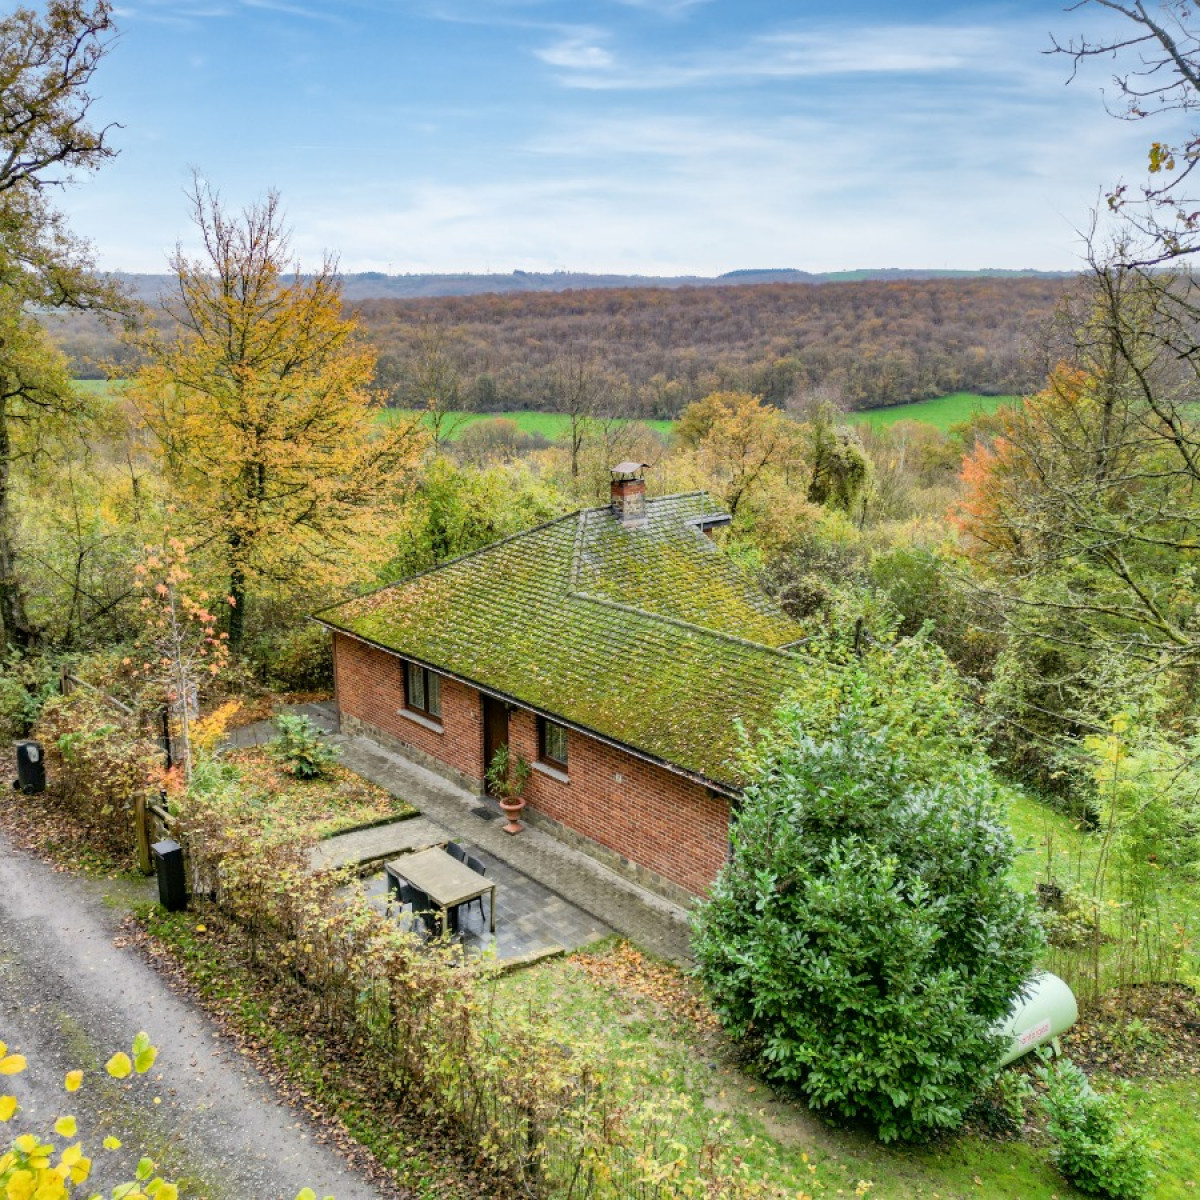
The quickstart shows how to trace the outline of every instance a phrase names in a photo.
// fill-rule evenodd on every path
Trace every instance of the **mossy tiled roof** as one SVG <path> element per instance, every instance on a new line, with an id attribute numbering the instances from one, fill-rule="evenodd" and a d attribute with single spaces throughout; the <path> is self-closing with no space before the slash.
<path id="1" fill-rule="evenodd" d="M 647 501 L 645 526 L 625 529 L 607 508 L 581 511 L 505 540 L 428 572 L 316 614 L 321 622 L 510 697 L 523 704 L 719 784 L 737 785 L 738 719 L 751 731 L 769 722 L 782 696 L 796 683 L 804 662 L 782 647 L 801 638 L 801 631 L 757 589 L 754 582 L 692 523 L 718 511 L 709 497 L 699 493 Z"/>

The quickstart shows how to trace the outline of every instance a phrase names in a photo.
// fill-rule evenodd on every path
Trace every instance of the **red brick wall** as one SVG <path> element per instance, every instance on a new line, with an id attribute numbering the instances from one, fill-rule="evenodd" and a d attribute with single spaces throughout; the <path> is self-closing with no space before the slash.
<path id="1" fill-rule="evenodd" d="M 340 709 L 447 764 L 473 780 L 481 782 L 483 756 L 481 702 L 478 691 L 449 678 L 442 678 L 442 733 L 437 732 L 400 714 L 404 707 L 403 659 L 350 638 L 334 635 L 335 690 Z"/>
<path id="2" fill-rule="evenodd" d="M 696 895 L 706 891 L 726 857 L 728 845 L 729 802 L 697 784 L 573 730 L 568 732 L 568 784 L 534 770 L 524 792 L 529 807 Z M 482 766 L 482 718 L 479 692 L 449 679 L 442 679 L 443 731 L 440 735 L 397 714 L 404 702 L 402 659 L 349 638 L 334 635 L 336 692 L 340 709 L 418 749 L 478 781 Z M 509 734 L 513 749 L 533 763 L 538 755 L 537 716 L 523 709 L 510 713 Z"/>
<path id="3" fill-rule="evenodd" d="M 575 731 L 568 731 L 568 784 L 535 770 L 524 792 L 528 803 L 539 811 L 695 894 L 706 892 L 727 855 L 729 812 L 727 801 L 695 783 Z M 510 740 L 514 748 L 532 762 L 538 758 L 537 720 L 533 713 L 518 711 L 510 717 Z"/>

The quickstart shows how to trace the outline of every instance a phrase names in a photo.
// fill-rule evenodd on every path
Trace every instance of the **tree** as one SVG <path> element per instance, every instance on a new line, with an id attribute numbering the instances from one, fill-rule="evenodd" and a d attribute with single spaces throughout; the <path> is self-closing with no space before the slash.
<path id="1" fill-rule="evenodd" d="M 969 732 L 956 710 L 952 671 L 927 645 L 917 642 L 900 646 L 893 675 L 890 654 L 878 650 L 861 663 L 829 663 L 809 693 L 785 709 L 778 730 L 755 750 L 752 777 L 733 822 L 731 856 L 694 920 L 694 947 L 702 981 L 721 1020 L 735 1036 L 749 1040 L 767 1077 L 800 1093 L 811 1106 L 843 1120 L 869 1123 L 884 1141 L 925 1137 L 958 1127 L 969 1104 L 990 1078 L 1004 1042 L 992 1031 L 1026 981 L 1042 941 L 1030 900 L 1015 893 L 1007 877 L 1015 850 L 998 805 L 999 787 L 985 764 L 963 748 Z"/>
<path id="2" fill-rule="evenodd" d="M 203 677 L 217 675 L 228 659 L 227 636 L 216 631 L 217 617 L 208 606 L 208 596 L 194 591 L 188 560 L 188 546 L 181 540 L 167 535 L 160 547 L 148 546 L 145 559 L 136 567 L 137 585 L 142 592 L 141 605 L 143 622 L 139 637 L 142 676 L 154 683 L 158 698 L 179 730 L 185 780 L 191 781 L 193 766 L 191 727 L 199 717 L 199 690 Z"/>
<path id="3" fill-rule="evenodd" d="M 1122 17 L 1134 28 L 1096 40 L 1081 36 L 1062 41 L 1053 38 L 1053 51 L 1071 57 L 1077 73 L 1086 60 L 1098 57 L 1117 64 L 1112 80 L 1120 102 L 1113 115 L 1132 122 L 1176 112 L 1190 114 L 1200 110 L 1200 24 L 1191 0 L 1164 0 L 1152 10 L 1141 0 L 1086 0 L 1075 9 L 1089 3 Z M 1139 234 L 1135 242 L 1126 243 L 1125 265 L 1153 265 L 1200 250 L 1200 208 L 1189 192 L 1192 174 L 1200 159 L 1200 133 L 1190 131 L 1176 144 L 1154 140 L 1148 148 L 1148 181 L 1132 192 L 1125 183 L 1115 184 L 1108 195 L 1108 207 L 1124 219 L 1128 228 Z"/>
<path id="4" fill-rule="evenodd" d="M 94 275 L 89 248 L 70 233 L 61 214 L 51 205 L 50 194 L 80 171 L 94 170 L 115 153 L 107 140 L 108 128 L 96 130 L 88 121 L 91 77 L 107 49 L 113 29 L 108 0 L 51 0 L 42 16 L 21 7 L 0 20 L 0 630 L 8 641 L 27 647 L 38 635 L 26 611 L 18 570 L 18 551 L 13 532 L 11 468 L 49 419 L 70 420 L 82 408 L 62 365 L 27 310 L 31 308 L 119 308 L 117 292 Z"/>
<path id="5" fill-rule="evenodd" d="M 445 443 L 463 423 L 464 406 L 462 392 L 464 368 L 461 354 L 444 328 L 427 322 L 419 328 L 411 355 L 404 366 L 401 383 L 396 393 L 405 406 L 421 411 L 430 434 L 435 455 L 440 454 Z"/>
<path id="6" fill-rule="evenodd" d="M 872 474 L 872 464 L 855 429 L 848 425 L 834 424 L 834 411 L 830 405 L 822 404 L 812 416 L 809 426 L 810 449 L 812 469 L 807 495 L 810 502 L 849 513 L 869 486 Z"/>
<path id="7" fill-rule="evenodd" d="M 763 403 L 760 397 L 740 392 L 715 392 L 685 409 L 676 427 L 675 436 L 683 447 L 696 449 L 712 473 L 725 482 L 723 499 L 733 516 L 746 497 L 767 470 L 777 469 L 786 473 L 798 460 L 798 426 L 779 410 Z"/>
<path id="8" fill-rule="evenodd" d="M 972 554 L 990 573 L 989 587 L 1013 629 L 1036 623 L 1038 635 L 1078 652 L 1092 664 L 1105 653 L 1131 659 L 1153 672 L 1200 661 L 1200 613 L 1193 580 L 1200 543 L 1200 431 L 1186 404 L 1196 384 L 1195 370 L 1180 346 L 1177 297 L 1165 295 L 1163 281 L 1119 264 L 1092 271 L 1074 313 L 1068 313 L 1070 358 L 1053 371 L 1046 390 L 1000 415 L 1000 436 L 976 446 L 964 463 L 965 494 L 956 517 Z"/>
<path id="9" fill-rule="evenodd" d="M 276 194 L 232 217 L 212 190 L 198 184 L 192 196 L 193 219 L 203 241 L 203 257 L 190 260 L 180 247 L 171 260 L 177 285 L 166 305 L 175 332 L 146 335 L 142 342 L 150 363 L 137 376 L 130 396 L 155 439 L 168 477 L 188 524 L 183 533 L 212 548 L 223 570 L 231 606 L 228 627 L 230 650 L 236 654 L 242 647 L 247 602 L 256 591 L 326 582 L 384 552 L 377 535 L 382 515 L 399 502 L 401 479 L 417 460 L 424 440 L 415 423 L 374 421 L 379 399 L 370 389 L 374 354 L 359 336 L 355 321 L 343 315 L 340 284 L 334 262 L 327 257 L 314 274 L 285 279 L 290 247 Z"/>

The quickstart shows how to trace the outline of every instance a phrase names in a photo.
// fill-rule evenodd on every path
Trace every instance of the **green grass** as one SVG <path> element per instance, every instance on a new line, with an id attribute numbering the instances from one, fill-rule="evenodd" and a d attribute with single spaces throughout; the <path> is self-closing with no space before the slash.
<path id="1" fill-rule="evenodd" d="M 73 383 L 76 390 L 87 395 L 108 397 L 112 395 L 118 385 L 126 381 L 123 380 L 87 379 L 74 379 Z"/>
<path id="2" fill-rule="evenodd" d="M 989 413 L 1018 398 L 1010 396 L 985 396 L 963 392 L 939 398 L 847 414 L 851 421 L 882 429 L 902 420 L 913 420 L 929 424 L 943 431 L 981 412 Z M 525 411 L 505 411 L 492 413 L 459 413 L 448 416 L 446 426 L 451 441 L 463 430 L 480 421 L 500 418 L 515 421 L 522 433 L 540 435 L 552 442 L 560 442 L 566 437 L 570 423 L 569 417 L 560 413 Z M 122 381 L 94 380 L 76 380 L 75 385 L 80 391 L 95 395 L 110 395 Z M 647 420 L 642 423 L 666 437 L 672 433 L 676 422 L 669 420 Z M 415 416 L 414 410 L 388 409 L 381 412 L 381 419 L 392 420 Z"/>
<path id="3" fill-rule="evenodd" d="M 860 1180 L 872 1181 L 868 1196 L 885 1198 L 985 1196 L 1032 1200 L 1060 1195 L 1069 1190 L 1048 1163 L 1045 1151 L 1025 1143 L 965 1135 L 922 1147 L 886 1148 L 865 1134 L 831 1129 L 798 1103 L 775 1092 L 741 1066 L 733 1047 L 719 1034 L 703 1034 L 670 1016 L 667 1007 L 593 980 L 573 961 L 557 960 L 505 977 L 498 985 L 497 1004 L 519 1006 L 531 1003 L 548 1017 L 556 1036 L 568 1044 L 599 1044 L 600 1057 L 623 1064 L 631 1096 L 651 1094 L 677 1117 L 672 1132 L 679 1141 L 696 1148 L 718 1120 L 728 1125 L 724 1140 L 753 1177 L 788 1195 L 812 1192 L 819 1181 L 821 1195 L 854 1195 Z"/>
<path id="4" fill-rule="evenodd" d="M 561 441 L 568 435 L 571 420 L 566 414 L 529 411 L 503 411 L 491 413 L 455 413 L 448 416 L 443 427 L 444 434 L 447 429 L 450 440 L 454 440 L 465 429 L 481 421 L 496 419 L 505 419 L 515 422 L 522 433 L 530 435 L 540 435 L 550 441 Z M 668 420 L 647 420 L 642 423 L 666 436 L 673 430 L 675 422 Z M 415 410 L 389 409 L 382 416 L 386 419 L 410 418 L 416 415 Z M 619 424 L 631 423 L 622 419 Z"/>
<path id="5" fill-rule="evenodd" d="M 970 420 L 974 415 L 994 412 L 1003 405 L 1011 404 L 1020 398 L 1012 396 L 986 396 L 963 392 L 912 403 L 862 411 L 849 414 L 851 420 L 879 429 L 886 428 L 902 420 L 913 420 L 929 424 L 945 432 L 952 426 Z"/>

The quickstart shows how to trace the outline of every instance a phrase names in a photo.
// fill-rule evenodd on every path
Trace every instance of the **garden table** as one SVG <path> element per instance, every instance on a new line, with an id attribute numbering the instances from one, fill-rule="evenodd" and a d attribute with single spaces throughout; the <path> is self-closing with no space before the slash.
<path id="1" fill-rule="evenodd" d="M 489 900 L 490 932 L 495 933 L 495 884 L 485 877 L 451 856 L 440 847 L 434 847 L 384 863 L 388 875 L 404 880 L 428 896 L 441 912 L 443 929 L 448 928 L 448 912 L 487 893 Z"/>

